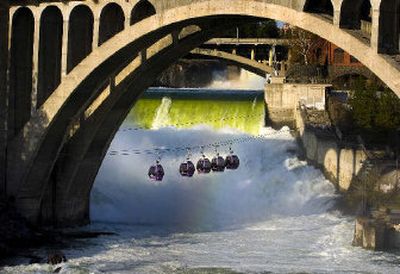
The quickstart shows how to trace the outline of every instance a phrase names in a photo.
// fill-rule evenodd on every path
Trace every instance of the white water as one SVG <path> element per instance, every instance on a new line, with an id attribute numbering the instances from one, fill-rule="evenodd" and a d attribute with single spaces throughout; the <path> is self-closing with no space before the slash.
<path id="1" fill-rule="evenodd" d="M 92 216 L 93 220 L 126 223 L 160 225 L 177 225 L 181 228 L 210 229 L 224 227 L 228 225 L 241 225 L 268 219 L 277 214 L 293 215 L 325 212 L 330 207 L 334 191 L 333 186 L 325 181 L 319 171 L 309 167 L 305 167 L 305 163 L 289 157 L 284 151 L 295 146 L 286 128 L 282 133 L 269 131 L 272 136 L 260 141 L 256 140 L 234 147 L 236 153 L 241 156 L 242 164 L 240 170 L 188 178 L 181 178 L 178 172 L 179 163 L 185 159 L 185 152 L 173 153 L 161 155 L 166 174 L 162 183 L 156 184 L 149 182 L 146 172 L 157 156 L 120 156 L 107 158 L 99 174 L 97 183 L 93 193 Z M 135 147 L 148 148 L 165 146 L 169 147 L 186 146 L 186 144 L 200 144 L 232 139 L 242 135 L 231 130 L 225 130 L 215 133 L 209 128 L 202 126 L 189 130 L 180 130 L 172 128 L 135 134 L 135 140 L 133 145 L 130 135 L 121 136 L 111 145 L 115 151 Z M 213 149 L 208 149 L 206 153 L 212 157 Z M 227 147 L 220 151 L 223 155 L 228 151 Z M 197 150 L 193 158 L 199 158 L 200 154 Z"/>
<path id="2" fill-rule="evenodd" d="M 260 90 L 264 89 L 265 82 L 265 78 L 243 69 L 241 69 L 240 74 L 238 78 L 227 81 L 227 76 L 219 71 L 214 73 L 214 79 L 208 88 L 213 89 L 243 89 Z"/>
<path id="3" fill-rule="evenodd" d="M 152 129 L 158 129 L 162 127 L 164 125 L 168 125 L 169 123 L 169 111 L 171 107 L 172 103 L 171 99 L 167 97 L 163 97 L 160 105 L 156 111 L 154 119 L 152 126 Z"/>
<path id="4" fill-rule="evenodd" d="M 156 160 L 154 155 L 107 156 L 100 171 L 92 194 L 91 215 L 95 223 L 87 229 L 115 231 L 118 235 L 74 242 L 63 250 L 70 262 L 61 265 L 61 273 L 190 273 L 197 268 L 209 268 L 208 272 L 194 273 L 212 273 L 211 268 L 221 268 L 250 273 L 259 273 L 269 271 L 276 273 L 304 272 L 315 273 L 399 273 L 400 256 L 387 253 L 375 253 L 352 247 L 353 219 L 344 217 L 338 212 L 331 209 L 336 197 L 333 186 L 323 176 L 319 170 L 315 169 L 288 152 L 296 148 L 295 141 L 285 128 L 278 132 L 271 129 L 261 129 L 262 133 L 271 134 L 263 139 L 235 145 L 233 149 L 241 157 L 241 165 L 238 171 L 227 171 L 223 174 L 197 175 L 193 178 L 181 178 L 178 173 L 179 162 L 185 159 L 185 152 L 162 154 L 166 175 L 162 183 L 152 183 L 147 178 L 147 168 Z M 189 144 L 205 144 L 248 135 L 232 129 L 214 130 L 206 126 L 199 125 L 190 129 L 164 128 L 149 131 L 119 132 L 111 146 L 113 150 L 136 149 L 150 149 L 156 147 L 174 147 Z M 42 264 L 4 268 L 0 271 L 6 273 L 51 273 L 55 267 Z M 163 102 L 158 109 L 161 113 L 168 102 Z M 34 251 L 43 256 L 48 250 Z M 155 115 L 154 124 L 162 124 Z M 205 153 L 211 156 L 212 152 L 209 148 Z M 200 153 L 194 153 L 193 158 L 198 158 Z M 219 150 L 223 155 L 228 148 Z"/>

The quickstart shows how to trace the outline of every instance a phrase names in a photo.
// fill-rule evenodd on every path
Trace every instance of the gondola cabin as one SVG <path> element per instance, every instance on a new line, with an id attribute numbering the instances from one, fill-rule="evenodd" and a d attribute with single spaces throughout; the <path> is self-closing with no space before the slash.
<path id="1" fill-rule="evenodd" d="M 204 156 L 197 162 L 196 168 L 199 174 L 205 174 L 210 173 L 211 169 L 211 163 L 209 159 Z"/>
<path id="2" fill-rule="evenodd" d="M 236 155 L 228 155 L 225 160 L 225 165 L 226 169 L 233 170 L 239 169 L 238 168 L 240 164 L 240 161 L 238 156 Z"/>
<path id="3" fill-rule="evenodd" d="M 164 170 L 162 166 L 162 165 L 157 162 L 157 164 L 153 166 L 151 166 L 148 172 L 148 175 L 151 180 L 156 181 L 162 181 L 164 176 Z"/>
<path id="4" fill-rule="evenodd" d="M 194 174 L 196 169 L 195 168 L 194 164 L 190 161 L 189 160 L 181 164 L 179 170 L 180 174 L 185 177 L 192 177 Z"/>
<path id="5" fill-rule="evenodd" d="M 215 172 L 223 172 L 225 169 L 225 161 L 222 157 L 217 154 L 217 156 L 213 158 L 211 163 L 212 171 Z"/>

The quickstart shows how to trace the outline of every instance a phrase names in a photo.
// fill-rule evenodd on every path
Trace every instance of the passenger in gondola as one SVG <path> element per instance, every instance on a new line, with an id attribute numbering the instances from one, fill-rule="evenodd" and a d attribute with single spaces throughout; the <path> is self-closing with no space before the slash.
<path id="1" fill-rule="evenodd" d="M 158 181 L 162 181 L 165 174 L 164 175 L 164 170 L 158 159 L 156 162 L 156 165 L 151 166 L 148 172 L 148 175 L 151 180 Z"/>

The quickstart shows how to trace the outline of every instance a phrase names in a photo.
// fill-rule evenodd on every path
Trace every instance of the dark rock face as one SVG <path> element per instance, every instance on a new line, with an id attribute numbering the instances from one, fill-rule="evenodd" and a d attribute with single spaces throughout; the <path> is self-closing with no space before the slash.
<path id="1" fill-rule="evenodd" d="M 53 265 L 59 264 L 67 261 L 66 257 L 65 256 L 62 252 L 54 252 L 50 254 L 49 254 L 47 259 L 47 263 Z"/>
<path id="2" fill-rule="evenodd" d="M 154 86 L 161 86 L 175 88 L 198 88 L 205 87 L 211 84 L 214 79 L 214 73 L 217 72 L 225 73 L 227 70 L 227 65 L 222 62 L 215 60 L 182 60 L 170 66 L 166 71 L 164 71 L 153 85 Z"/>
<path id="3" fill-rule="evenodd" d="M 0 199 L 0 265 L 12 263 L 14 262 L 7 260 L 16 257 L 30 259 L 30 263 L 44 263 L 46 260 L 31 253 L 30 248 L 41 246 L 45 244 L 57 241 L 57 236 L 53 233 L 45 233 L 45 231 L 41 231 L 36 228 L 29 225 L 24 218 L 18 214 L 15 208 L 13 199 L 10 199 L 6 202 Z"/>
<path id="4" fill-rule="evenodd" d="M 8 44 L 9 14 L 8 1 L 0 1 L 0 43 L 0 109 L 0 173 L 0 199 L 5 196 L 6 164 L 6 148 L 7 136 L 6 125 L 5 121 L 7 120 L 7 102 L 6 98 L 8 97 L 7 92 L 7 68 L 6 64 L 8 59 Z M 0 248 L 0 254 L 1 252 L 1 246 Z"/>
<path id="5" fill-rule="evenodd" d="M 17 247 L 21 245 L 25 245 L 27 239 L 31 239 L 34 235 L 27 225 L 24 219 L 17 213 L 12 200 L 7 202 L 0 201 L 0 236 L 0 257 L 8 255 L 10 252 L 10 248 Z"/>

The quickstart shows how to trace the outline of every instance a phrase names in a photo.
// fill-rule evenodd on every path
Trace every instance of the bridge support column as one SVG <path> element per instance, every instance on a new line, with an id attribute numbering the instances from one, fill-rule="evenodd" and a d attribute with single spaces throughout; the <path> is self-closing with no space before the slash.
<path id="1" fill-rule="evenodd" d="M 372 18 L 371 37 L 371 47 L 376 51 L 374 52 L 378 52 L 379 43 L 378 38 L 379 40 L 379 29 L 380 13 L 379 6 L 378 8 L 374 8 L 372 12 Z"/>
<path id="2" fill-rule="evenodd" d="M 286 75 L 286 62 L 285 61 L 281 61 L 281 64 L 280 75 Z"/>
<path id="3" fill-rule="evenodd" d="M 37 108 L 37 103 L 38 85 L 38 81 L 39 59 L 39 49 L 40 43 L 39 45 L 40 29 L 40 20 L 39 18 L 35 18 L 34 28 L 33 43 L 33 65 L 32 63 L 33 68 L 32 75 L 32 84 L 31 103 L 32 101 L 31 108 L 31 116 L 33 115 Z"/>
<path id="4" fill-rule="evenodd" d="M 340 24 L 340 10 L 334 10 L 334 14 L 333 23 L 335 26 L 339 26 Z"/>
<path id="5" fill-rule="evenodd" d="M 232 54 L 237 55 L 237 52 L 235 47 L 232 51 Z"/>
<path id="6" fill-rule="evenodd" d="M 269 50 L 269 57 L 268 64 L 271 68 L 273 66 L 274 52 L 272 48 Z"/>
<path id="7" fill-rule="evenodd" d="M 92 51 L 96 49 L 98 47 L 99 39 L 99 33 L 100 21 L 99 17 L 95 17 L 94 19 L 93 26 L 93 36 L 92 47 Z"/>
<path id="8" fill-rule="evenodd" d="M 7 67 L 8 61 L 8 40 L 9 20 L 9 16 L 8 1 L 3 1 L 6 3 L 0 3 L 0 65 L 0 86 L 0 199 L 5 198 L 7 189 L 6 184 L 6 160 L 7 124 Z"/>
<path id="9" fill-rule="evenodd" d="M 69 20 L 66 18 L 64 18 L 63 25 L 63 29 L 62 48 L 62 53 L 61 59 L 62 57 L 61 64 L 61 77 L 63 77 L 67 75 L 67 69 L 68 49 L 68 44 L 69 34 L 68 29 L 69 31 Z"/>
<path id="10" fill-rule="evenodd" d="M 340 17 L 342 4 L 343 0 L 333 0 L 333 3 L 332 1 L 334 11 L 333 18 L 333 23 L 335 26 L 339 26 L 340 24 Z"/>
<path id="11" fill-rule="evenodd" d="M 126 16 L 126 14 L 125 14 L 124 29 L 126 29 L 130 27 L 130 23 L 131 17 L 130 16 Z"/>
<path id="12" fill-rule="evenodd" d="M 255 49 L 253 49 L 255 48 L 251 49 L 251 60 L 255 60 Z"/>

